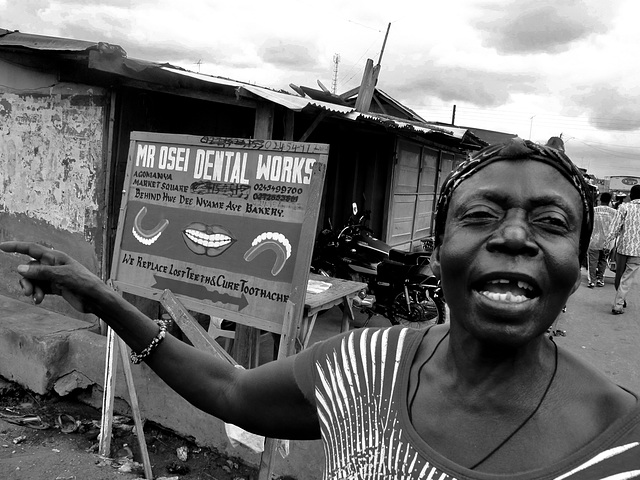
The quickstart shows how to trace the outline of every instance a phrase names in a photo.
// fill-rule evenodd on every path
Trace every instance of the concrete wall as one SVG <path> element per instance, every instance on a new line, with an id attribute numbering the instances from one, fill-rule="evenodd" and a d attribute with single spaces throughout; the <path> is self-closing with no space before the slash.
<path id="1" fill-rule="evenodd" d="M 0 185 L 0 240 L 18 239 L 35 241 L 70 252 L 94 272 L 98 273 L 101 259 L 102 232 L 100 212 L 104 209 L 104 182 L 103 137 L 106 93 L 102 89 L 84 85 L 60 83 L 55 73 L 45 73 L 17 66 L 0 59 Z M 5 263 L 0 266 L 0 293 L 16 297 L 17 289 L 9 283 L 8 269 L 14 266 Z M 53 309 L 76 316 L 62 303 L 53 305 Z"/>

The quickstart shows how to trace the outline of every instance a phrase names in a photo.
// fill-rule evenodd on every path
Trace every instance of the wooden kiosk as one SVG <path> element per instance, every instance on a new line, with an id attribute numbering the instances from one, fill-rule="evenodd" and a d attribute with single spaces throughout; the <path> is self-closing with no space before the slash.
<path id="1" fill-rule="evenodd" d="M 329 150 L 328 145 L 274 140 L 264 140 L 132 132 L 110 280 L 115 290 L 159 301 L 196 346 L 224 356 L 217 345 L 189 315 L 188 310 L 226 319 L 247 327 L 280 334 L 279 357 L 293 354 L 303 312 L 310 264 Z M 103 409 L 101 453 L 108 454 L 113 408 L 113 388 L 117 355 L 120 350 L 143 456 L 148 459 L 126 347 L 109 328 Z M 274 447 L 273 442 L 267 440 L 259 478 L 269 478 Z M 150 467 L 145 464 L 146 478 L 152 478 Z"/>

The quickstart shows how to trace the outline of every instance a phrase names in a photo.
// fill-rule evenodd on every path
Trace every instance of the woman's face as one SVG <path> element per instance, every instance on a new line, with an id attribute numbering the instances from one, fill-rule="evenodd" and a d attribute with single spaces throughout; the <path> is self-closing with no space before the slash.
<path id="1" fill-rule="evenodd" d="M 454 191 L 447 215 L 445 233 L 441 244 L 434 253 L 432 266 L 441 279 L 446 299 L 451 312 L 451 321 L 479 339 L 502 344 L 520 345 L 544 332 L 552 323 L 580 282 L 580 267 L 578 257 L 582 210 L 581 200 L 576 188 L 553 167 L 537 161 L 510 161 L 495 161 L 465 181 Z"/>

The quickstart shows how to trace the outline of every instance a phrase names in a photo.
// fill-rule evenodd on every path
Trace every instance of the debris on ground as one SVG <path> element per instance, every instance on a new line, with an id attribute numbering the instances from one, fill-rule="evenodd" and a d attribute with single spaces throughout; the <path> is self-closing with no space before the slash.
<path id="1" fill-rule="evenodd" d="M 179 460 L 183 462 L 186 462 L 188 458 L 188 447 L 184 446 L 183 446 L 176 448 L 176 453 Z"/>
<path id="2" fill-rule="evenodd" d="M 100 411 L 80 401 L 71 394 L 61 397 L 54 394 L 40 395 L 29 392 L 10 382 L 2 381 L 0 385 L 0 463 L 20 472 L 29 471 L 29 475 L 16 478 L 67 480 L 89 478 L 93 480 L 144 480 L 144 467 L 133 420 L 128 416 L 114 415 L 112 425 L 111 457 L 99 456 Z M 257 480 L 259 469 L 245 464 L 239 459 L 229 457 L 213 448 L 202 447 L 151 422 L 147 422 L 144 427 L 145 440 L 155 480 Z M 50 455 L 55 455 L 56 460 L 42 460 L 43 456 Z"/>

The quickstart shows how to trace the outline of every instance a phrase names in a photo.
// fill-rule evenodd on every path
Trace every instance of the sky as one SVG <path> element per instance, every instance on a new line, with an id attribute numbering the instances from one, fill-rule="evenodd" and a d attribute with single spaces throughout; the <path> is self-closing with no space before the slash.
<path id="1" fill-rule="evenodd" d="M 129 57 L 168 63 L 198 72 L 292 92 L 290 84 L 319 88 L 318 82 L 339 94 L 359 86 L 367 58 L 381 65 L 377 87 L 419 114 L 426 120 L 511 133 L 545 144 L 550 137 L 562 135 L 567 153 L 577 165 L 600 178 L 616 175 L 640 176 L 640 33 L 640 1 L 632 0 L 459 0 L 445 2 L 429 0 L 267 0 L 231 1 L 207 0 L 0 0 L 0 28 L 36 34 L 120 44 Z"/>

